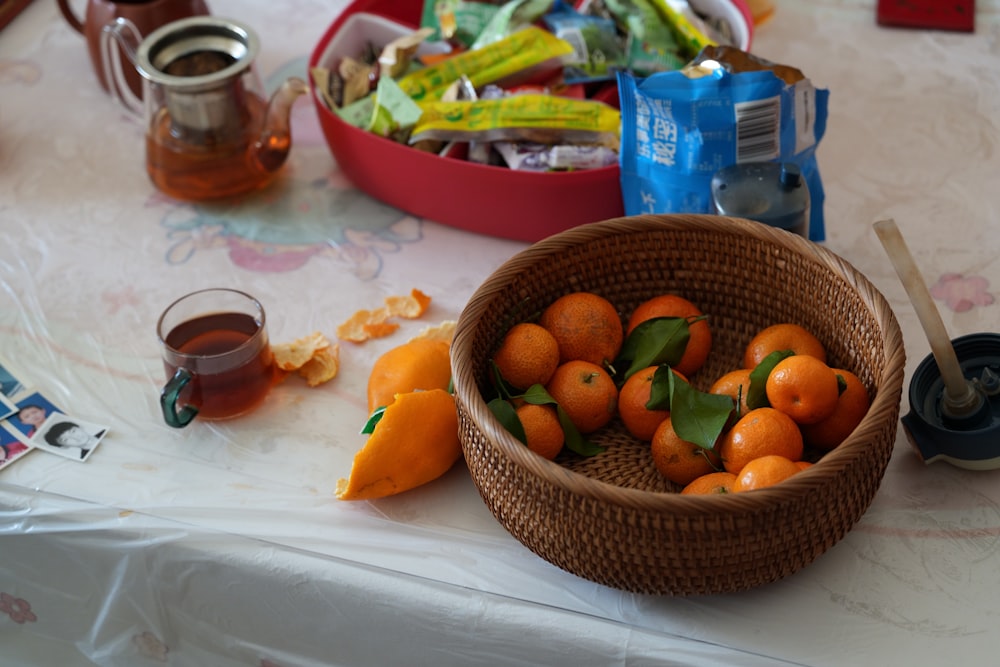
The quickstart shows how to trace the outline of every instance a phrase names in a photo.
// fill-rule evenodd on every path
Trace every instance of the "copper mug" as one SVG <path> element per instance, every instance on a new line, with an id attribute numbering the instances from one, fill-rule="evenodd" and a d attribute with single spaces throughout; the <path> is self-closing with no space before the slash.
<path id="1" fill-rule="evenodd" d="M 59 8 L 70 26 L 85 37 L 90 58 L 99 83 L 104 90 L 110 91 L 105 60 L 101 47 L 101 34 L 104 27 L 118 18 L 125 18 L 144 36 L 161 26 L 184 17 L 210 14 L 209 9 L 204 0 L 121 0 L 114 2 L 107 0 L 88 0 L 83 21 L 79 18 L 70 6 L 70 0 L 57 0 Z M 125 79 L 132 93 L 141 99 L 143 86 L 141 76 L 132 67 L 125 72 Z"/>

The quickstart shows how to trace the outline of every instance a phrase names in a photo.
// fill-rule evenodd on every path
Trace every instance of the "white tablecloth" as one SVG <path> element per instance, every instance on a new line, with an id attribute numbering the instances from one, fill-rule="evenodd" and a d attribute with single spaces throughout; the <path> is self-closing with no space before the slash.
<path id="1" fill-rule="evenodd" d="M 1000 641 L 1000 472 L 970 472 L 917 460 L 900 429 L 895 453 L 872 507 L 844 540 L 796 575 L 747 593 L 697 598 L 669 598 L 628 594 L 577 578 L 537 558 L 501 528 L 482 504 L 463 464 L 426 487 L 379 502 L 336 501 L 332 491 L 362 443 L 366 372 L 377 355 L 428 325 L 456 317 L 478 284 L 523 244 L 490 238 L 406 216 L 355 191 L 336 169 L 307 98 L 293 109 L 293 150 L 280 184 L 260 196 L 228 206 L 183 204 L 158 195 L 143 171 L 143 127 L 98 89 L 81 38 L 63 21 L 54 3 L 37 1 L 0 34 L 0 359 L 69 415 L 110 428 L 104 440 L 84 464 L 36 450 L 0 470 L 0 665 L 136 665 L 289 667 L 306 665 L 471 664 L 912 665 L 991 664 Z M 801 69 L 831 94 L 829 128 L 817 155 L 826 191 L 826 245 L 862 270 L 891 302 L 905 333 L 908 378 L 929 349 L 906 295 L 871 228 L 873 220 L 894 216 L 904 232 L 952 336 L 1000 329 L 999 191 L 1000 1 L 979 0 L 975 35 L 879 28 L 872 0 L 787 0 L 755 34 L 752 52 Z M 153 326 L 162 307 L 181 294 L 207 286 L 243 287 L 261 299 L 276 343 L 319 330 L 330 334 L 349 314 L 416 287 L 433 297 L 431 311 L 390 338 L 344 347 L 341 376 L 318 389 L 286 380 L 259 411 L 239 420 L 172 430 L 163 424 L 156 399 L 163 372 Z M 289 74 L 304 74 L 309 52 L 344 3 L 295 0 L 274 3 L 214 0 L 213 14 L 238 16 L 261 32 L 260 71 L 270 88 Z"/>

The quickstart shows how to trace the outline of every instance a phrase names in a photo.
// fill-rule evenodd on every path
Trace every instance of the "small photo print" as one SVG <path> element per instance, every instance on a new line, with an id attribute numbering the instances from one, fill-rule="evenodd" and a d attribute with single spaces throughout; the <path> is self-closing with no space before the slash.
<path id="1" fill-rule="evenodd" d="M 6 397 L 12 397 L 24 389 L 24 385 L 10 370 L 4 361 L 0 358 L 0 394 Z"/>
<path id="2" fill-rule="evenodd" d="M 6 424 L 0 424 L 0 470 L 21 457 L 33 448 L 24 439 L 24 437 L 20 432 Z"/>
<path id="3" fill-rule="evenodd" d="M 49 416 L 31 439 L 31 443 L 37 448 L 77 461 L 85 461 L 101 441 L 107 432 L 107 427 L 94 424 L 70 417 L 57 412 Z"/>
<path id="4" fill-rule="evenodd" d="M 18 430 L 29 439 L 33 438 L 41 426 L 50 415 L 61 412 L 55 405 L 40 393 L 34 392 L 16 402 L 16 410 L 8 419 L 8 423 Z"/>
<path id="5" fill-rule="evenodd" d="M 9 418 L 18 411 L 17 405 L 5 395 L 0 395 L 0 420 Z"/>

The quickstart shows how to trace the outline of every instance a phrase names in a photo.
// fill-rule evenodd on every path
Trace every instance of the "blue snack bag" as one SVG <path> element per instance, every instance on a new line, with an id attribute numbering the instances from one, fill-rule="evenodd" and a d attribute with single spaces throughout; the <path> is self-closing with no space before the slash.
<path id="1" fill-rule="evenodd" d="M 656 73 L 643 79 L 622 71 L 617 76 L 621 114 L 620 176 L 625 215 L 657 213 L 715 213 L 711 191 L 711 177 L 722 167 L 749 162 L 771 161 L 792 162 L 798 166 L 810 191 L 809 240 L 825 240 L 823 209 L 824 194 L 815 153 L 826 127 L 829 91 L 816 88 L 796 70 L 781 66 L 767 67 L 761 59 L 752 59 L 753 70 L 734 72 L 703 55 L 681 71 Z M 741 52 L 743 66 L 751 57 Z"/>

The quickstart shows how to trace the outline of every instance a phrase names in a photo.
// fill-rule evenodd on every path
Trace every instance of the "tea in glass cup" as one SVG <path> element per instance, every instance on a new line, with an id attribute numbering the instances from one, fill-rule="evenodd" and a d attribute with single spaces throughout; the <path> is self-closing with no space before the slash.
<path id="1" fill-rule="evenodd" d="M 250 412 L 264 400 L 276 378 L 275 367 L 267 333 L 264 309 L 257 299 L 241 291 L 222 288 L 212 288 L 191 293 L 172 303 L 160 317 L 157 328 L 167 380 L 161 392 L 161 406 L 166 424 L 178 428 L 188 425 L 196 416 L 204 421 L 228 419 Z"/>

